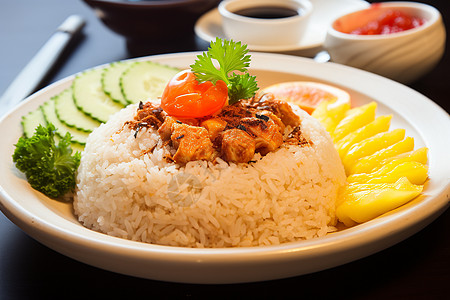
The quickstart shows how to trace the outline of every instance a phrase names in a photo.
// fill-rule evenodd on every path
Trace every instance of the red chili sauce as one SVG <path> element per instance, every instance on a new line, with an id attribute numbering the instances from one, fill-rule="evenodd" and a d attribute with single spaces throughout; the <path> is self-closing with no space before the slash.
<path id="1" fill-rule="evenodd" d="M 380 6 L 374 3 L 369 10 L 359 16 L 365 19 L 367 18 L 371 19 L 372 16 L 376 15 L 376 17 L 370 21 L 350 30 L 348 27 L 341 23 L 336 25 L 339 31 L 352 34 L 361 35 L 375 35 L 388 34 L 400 32 L 418 27 L 425 23 L 425 19 L 415 16 L 413 16 L 401 11 L 393 9 L 388 9 L 384 10 L 380 13 L 376 11 Z M 345 22 L 342 18 L 340 22 Z M 347 27 L 347 30 L 343 29 Z M 360 19 L 358 23 L 362 20 Z"/>

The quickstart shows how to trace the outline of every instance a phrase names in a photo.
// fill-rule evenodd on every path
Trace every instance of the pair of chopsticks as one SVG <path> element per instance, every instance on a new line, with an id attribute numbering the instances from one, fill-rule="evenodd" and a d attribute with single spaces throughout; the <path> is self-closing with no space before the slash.
<path id="1" fill-rule="evenodd" d="M 35 90 L 53 66 L 69 43 L 81 30 L 85 26 L 85 21 L 79 15 L 72 15 L 67 18 L 57 29 L 56 31 L 44 45 L 29 62 L 8 87 L 0 98 L 0 116 L 3 115 L 23 100 Z"/>

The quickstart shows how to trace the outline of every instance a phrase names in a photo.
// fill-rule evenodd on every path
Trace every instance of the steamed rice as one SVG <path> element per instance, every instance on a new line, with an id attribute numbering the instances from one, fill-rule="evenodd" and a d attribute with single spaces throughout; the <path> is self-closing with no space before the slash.
<path id="1" fill-rule="evenodd" d="M 236 164 L 217 159 L 216 163 L 201 161 L 193 161 L 183 166 L 167 162 L 164 157 L 171 150 L 162 145 L 158 132 L 151 128 L 142 128 L 135 139 L 135 132 L 123 123 L 133 119 L 138 106 L 130 105 L 110 118 L 90 135 L 83 153 L 77 177 L 77 189 L 74 201 L 74 210 L 81 223 L 88 228 L 114 236 L 144 242 L 165 245 L 193 247 L 226 247 L 271 245 L 323 236 L 335 230 L 335 203 L 339 188 L 345 184 L 345 172 L 330 137 L 317 121 L 299 108 L 294 111 L 300 116 L 303 136 L 309 141 L 309 145 L 289 145 L 263 156 L 256 154 L 250 164 Z"/>

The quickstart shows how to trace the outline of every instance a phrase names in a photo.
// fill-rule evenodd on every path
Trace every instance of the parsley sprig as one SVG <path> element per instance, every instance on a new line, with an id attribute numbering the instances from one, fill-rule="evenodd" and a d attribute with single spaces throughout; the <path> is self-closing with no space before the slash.
<path id="1" fill-rule="evenodd" d="M 250 66 L 251 57 L 248 53 L 247 45 L 231 40 L 224 40 L 217 38 L 210 45 L 207 52 L 197 56 L 195 63 L 190 66 L 192 71 L 196 76 L 198 82 L 203 82 L 210 81 L 215 84 L 218 80 L 222 80 L 227 84 L 228 88 L 229 104 L 235 103 L 242 99 L 247 99 L 253 97 L 258 89 L 256 77 L 248 74 L 246 69 Z M 215 62 L 219 64 L 219 68 L 215 67 Z"/>
<path id="2" fill-rule="evenodd" d="M 20 137 L 17 143 L 13 156 L 13 161 L 18 169 L 25 173 L 28 181 L 33 188 L 52 198 L 57 198 L 74 189 L 76 180 L 75 174 L 80 162 L 81 155 L 78 151 L 72 156 L 71 141 L 71 136 L 69 132 L 56 143 L 56 129 L 54 125 L 50 123 L 45 127 L 41 125 L 37 127 L 33 136 L 28 138 L 24 137 Z"/>

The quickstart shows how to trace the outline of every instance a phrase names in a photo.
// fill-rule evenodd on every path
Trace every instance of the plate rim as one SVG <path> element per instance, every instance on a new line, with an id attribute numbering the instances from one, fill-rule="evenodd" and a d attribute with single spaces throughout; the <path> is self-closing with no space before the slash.
<path id="1" fill-rule="evenodd" d="M 318 257 L 327 256 L 333 253 L 332 249 L 342 251 L 376 243 L 386 238 L 386 234 L 374 227 L 372 221 L 361 224 L 356 227 L 321 238 L 273 246 L 205 249 L 163 246 L 135 242 L 104 235 L 82 227 L 91 233 L 87 237 L 74 234 L 53 226 L 51 222 L 38 218 L 28 209 L 22 207 L 8 195 L 4 187 L 0 184 L 0 208 L 7 217 L 31 236 L 50 247 L 68 256 L 91 265 L 134 276 L 172 281 L 202 283 L 221 283 L 242 282 L 281 278 L 291 275 L 274 273 L 274 276 L 259 277 L 255 274 L 240 276 L 237 282 L 228 277 L 212 277 L 199 274 L 190 278 L 174 278 L 167 274 L 159 276 L 129 272 L 126 268 L 118 270 L 110 266 L 93 264 L 89 258 L 77 256 L 51 243 L 52 237 L 68 243 L 76 241 L 78 247 L 87 247 L 90 252 L 99 252 L 111 250 L 107 247 L 113 246 L 115 251 L 124 250 L 131 252 L 124 256 L 144 257 L 155 264 L 157 260 L 168 263 L 176 263 L 183 265 L 198 266 L 201 270 L 211 272 L 215 268 L 227 268 L 231 266 L 254 265 L 268 258 L 271 264 L 278 262 L 288 263 L 294 260 L 302 260 L 311 255 Z M 411 231 L 401 239 L 396 239 L 387 244 L 380 245 L 374 249 L 381 250 L 411 235 L 433 220 L 449 206 L 447 197 L 450 192 L 450 181 L 447 177 L 447 186 L 441 186 L 439 192 L 435 197 L 418 203 L 410 209 L 397 212 L 397 219 L 381 218 L 374 222 L 383 228 L 389 225 L 401 225 L 390 230 L 388 235 L 393 236 L 404 230 Z M 251 53 L 256 60 L 256 66 L 252 65 L 253 70 L 268 62 L 276 60 L 276 69 L 291 64 L 318 67 L 309 70 L 308 76 L 319 77 L 320 70 L 336 70 L 373 81 L 396 87 L 409 92 L 428 105 L 439 116 L 447 116 L 447 131 L 450 132 L 450 120 L 444 110 L 422 94 L 393 81 L 368 72 L 333 63 L 319 64 L 310 59 L 281 54 Z M 53 90 L 69 85 L 76 73 L 58 81 L 31 95 L 21 104 L 0 119 L 1 125 L 18 114 L 18 111 L 26 111 L 26 107 L 44 101 L 43 96 Z M 189 61 L 202 52 L 189 52 L 157 55 L 138 58 L 130 60 L 150 60 L 159 62 L 174 61 Z M 410 227 L 415 224 L 410 216 L 425 210 L 428 212 L 419 220 L 425 223 L 412 231 Z M 340 79 L 339 85 L 349 84 L 353 78 Z M 334 76 L 326 75 L 319 78 L 329 80 Z M 347 261 L 352 261 L 358 256 L 348 257 Z M 362 231 L 370 233 L 361 238 Z M 269 65 L 267 71 L 272 71 L 274 67 Z M 312 268 L 312 271 L 317 271 L 321 268 Z M 184 259 L 177 257 L 184 254 Z M 372 253 L 366 252 L 362 257 Z M 297 275 L 303 274 L 299 269 Z M 124 255 L 116 253 L 120 258 Z M 230 266 L 223 266 L 226 262 Z M 102 67 L 108 64 L 96 66 Z"/>

